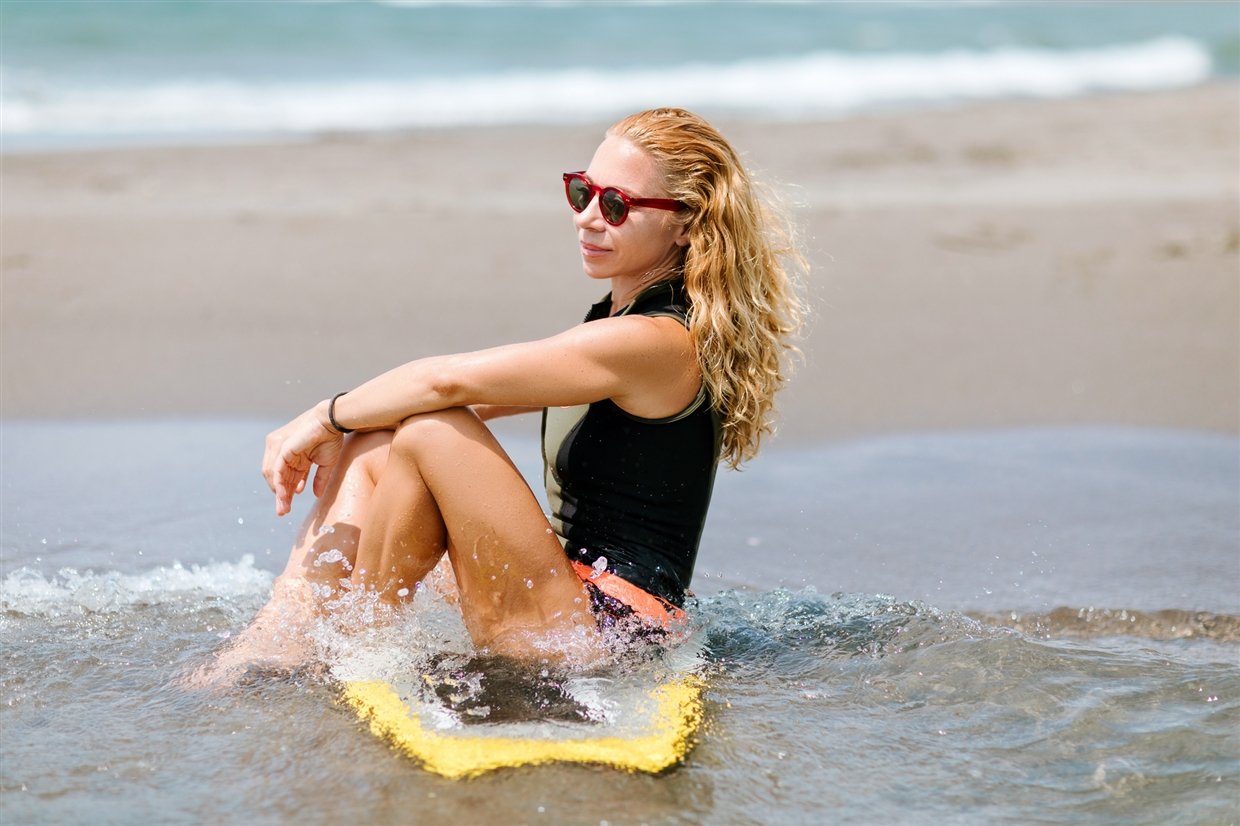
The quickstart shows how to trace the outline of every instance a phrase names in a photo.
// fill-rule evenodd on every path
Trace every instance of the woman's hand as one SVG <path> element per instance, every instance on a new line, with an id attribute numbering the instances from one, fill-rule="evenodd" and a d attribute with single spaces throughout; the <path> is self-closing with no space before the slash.
<path id="1" fill-rule="evenodd" d="M 276 511 L 278 516 L 286 515 L 291 509 L 291 502 L 294 494 L 303 492 L 312 466 L 318 465 L 313 485 L 313 491 L 316 497 L 324 495 L 332 471 L 340 456 L 343 445 L 343 435 L 331 426 L 327 410 L 328 402 L 324 401 L 267 436 L 261 472 L 276 496 Z"/>

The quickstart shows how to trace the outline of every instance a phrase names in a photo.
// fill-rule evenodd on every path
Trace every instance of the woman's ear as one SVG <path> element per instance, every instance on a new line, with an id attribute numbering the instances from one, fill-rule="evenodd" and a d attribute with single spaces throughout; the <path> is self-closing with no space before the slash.
<path id="1" fill-rule="evenodd" d="M 669 228 L 672 233 L 672 239 L 674 244 L 681 247 L 687 247 L 690 242 L 688 228 L 688 222 L 672 216 Z"/>

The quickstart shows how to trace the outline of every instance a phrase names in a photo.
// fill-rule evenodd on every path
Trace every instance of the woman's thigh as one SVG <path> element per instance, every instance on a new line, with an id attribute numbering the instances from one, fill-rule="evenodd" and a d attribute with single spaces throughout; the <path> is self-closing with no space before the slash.
<path id="1" fill-rule="evenodd" d="M 413 417 L 399 427 L 392 441 L 382 484 L 395 472 L 424 486 L 442 523 L 439 542 L 449 555 L 459 590 L 462 612 L 474 641 L 502 653 L 528 654 L 530 648 L 545 645 L 547 633 L 583 627 L 592 633 L 594 626 L 586 590 L 572 568 L 535 495 L 492 433 L 472 411 L 459 408 Z"/>

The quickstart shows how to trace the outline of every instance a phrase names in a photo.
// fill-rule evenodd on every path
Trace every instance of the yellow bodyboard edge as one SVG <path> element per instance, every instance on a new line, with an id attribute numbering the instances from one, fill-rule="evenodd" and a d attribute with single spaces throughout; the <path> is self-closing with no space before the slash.
<path id="1" fill-rule="evenodd" d="M 594 739 L 553 740 L 443 735 L 427 730 L 390 684 L 382 681 L 347 682 L 341 701 L 355 709 L 359 716 L 369 721 L 371 731 L 411 757 L 420 761 L 426 769 L 451 779 L 473 777 L 499 768 L 555 762 L 569 762 L 602 764 L 632 771 L 658 773 L 683 760 L 702 717 L 700 678 L 686 677 L 658 686 L 649 693 L 656 706 L 646 735 L 634 738 L 607 737 Z"/>

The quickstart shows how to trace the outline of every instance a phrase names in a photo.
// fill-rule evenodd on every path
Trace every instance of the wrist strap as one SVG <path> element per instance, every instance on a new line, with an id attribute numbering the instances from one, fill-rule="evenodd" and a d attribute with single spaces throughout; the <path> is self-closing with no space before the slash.
<path id="1" fill-rule="evenodd" d="M 331 426 L 341 434 L 348 434 L 354 432 L 354 430 L 341 426 L 336 420 L 334 414 L 334 407 L 337 399 L 344 395 L 346 395 L 347 391 L 336 394 L 329 403 L 329 419 Z"/>

